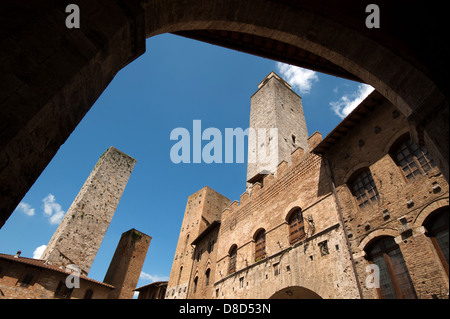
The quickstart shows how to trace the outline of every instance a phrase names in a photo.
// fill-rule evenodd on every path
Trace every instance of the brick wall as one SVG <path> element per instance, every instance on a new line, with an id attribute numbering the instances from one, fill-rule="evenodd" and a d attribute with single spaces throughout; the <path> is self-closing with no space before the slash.
<path id="1" fill-rule="evenodd" d="M 387 236 L 393 237 L 400 248 L 414 286 L 418 298 L 444 297 L 448 299 L 448 278 L 429 237 L 425 236 L 424 219 L 440 207 L 448 207 L 448 184 L 437 167 L 417 176 L 411 181 L 407 180 L 402 170 L 394 161 L 388 151 L 408 130 L 407 120 L 399 113 L 393 105 L 384 99 L 380 99 L 380 103 L 352 130 L 339 140 L 326 155 L 331 164 L 338 195 L 356 264 L 359 280 L 362 287 L 364 298 L 378 298 L 377 290 L 366 288 L 365 281 L 368 275 L 366 268 L 369 263 L 366 254 L 367 247 L 377 239 Z M 380 196 L 379 200 L 363 208 L 359 207 L 355 198 L 351 193 L 349 183 L 353 174 L 363 167 L 369 168 Z"/>

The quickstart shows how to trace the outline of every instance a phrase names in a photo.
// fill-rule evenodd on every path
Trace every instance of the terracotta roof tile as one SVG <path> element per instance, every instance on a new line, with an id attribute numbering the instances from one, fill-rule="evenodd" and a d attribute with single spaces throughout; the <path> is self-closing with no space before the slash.
<path id="1" fill-rule="evenodd" d="M 25 264 L 36 267 L 58 272 L 69 275 L 71 272 L 59 267 L 46 262 L 45 260 L 40 259 L 36 259 L 24 257 L 16 257 L 12 255 L 4 254 L 0 253 L 0 259 L 2 259 L 20 263 Z M 83 275 L 79 275 L 80 279 L 86 280 L 106 287 L 114 289 L 115 287 L 111 285 L 89 278 Z"/>

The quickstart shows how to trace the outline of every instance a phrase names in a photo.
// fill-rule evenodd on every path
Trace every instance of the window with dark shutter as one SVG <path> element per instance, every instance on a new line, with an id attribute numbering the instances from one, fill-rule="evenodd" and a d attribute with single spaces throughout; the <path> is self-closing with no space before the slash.
<path id="1" fill-rule="evenodd" d="M 305 238 L 306 236 L 302 212 L 300 208 L 298 208 L 293 212 L 289 218 L 288 222 L 289 226 L 289 235 L 290 243 L 293 244 Z"/>
<path id="2" fill-rule="evenodd" d="M 237 246 L 235 245 L 234 244 L 230 250 L 229 254 L 230 256 L 230 260 L 228 272 L 230 274 L 234 273 L 236 270 L 236 266 L 237 250 Z"/>
<path id="3" fill-rule="evenodd" d="M 266 257 L 266 249 L 265 234 L 265 230 L 261 229 L 263 230 L 258 231 L 255 237 L 255 261 L 258 261 Z"/>

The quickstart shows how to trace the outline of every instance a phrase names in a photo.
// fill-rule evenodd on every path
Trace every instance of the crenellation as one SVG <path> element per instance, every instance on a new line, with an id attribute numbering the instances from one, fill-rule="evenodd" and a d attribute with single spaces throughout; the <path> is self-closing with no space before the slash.
<path id="1" fill-rule="evenodd" d="M 276 176 L 276 178 L 279 178 L 284 175 L 284 174 L 287 170 L 288 166 L 288 162 L 284 161 L 281 161 L 277 167 Z"/>
<path id="2" fill-rule="evenodd" d="M 244 192 L 244 193 L 240 195 L 240 206 L 242 206 L 248 203 L 251 198 L 250 193 L 247 191 Z"/>
<path id="3" fill-rule="evenodd" d="M 290 141 L 285 130 L 280 130 L 285 146 L 291 144 L 292 148 L 288 154 L 281 148 L 281 155 L 273 173 L 257 172 L 249 163 L 247 190 L 223 210 L 217 231 L 194 241 L 200 250 L 212 239 L 217 241 L 214 247 L 215 259 L 209 258 L 207 266 L 215 270 L 213 288 L 198 286 L 195 293 L 189 292 L 192 298 L 380 298 L 380 290 L 366 286 L 368 260 L 372 258 L 368 252 L 372 244 L 381 239 L 391 238 L 399 250 L 410 275 L 417 298 L 448 297 L 448 267 L 439 260 L 439 250 L 428 236 L 426 222 L 437 213 L 448 214 L 448 183 L 436 167 L 431 168 L 428 173 L 417 177 L 417 182 L 407 181 L 401 168 L 393 162 L 392 146 L 401 136 L 400 132 L 409 132 L 400 114 L 391 120 L 393 106 L 374 92 L 344 120 L 345 124 L 330 133 L 324 140 L 318 131 L 305 139 L 307 146 L 296 145 L 297 136 Z M 260 83 L 258 90 L 252 97 L 251 126 L 272 127 L 285 122 L 289 128 L 293 113 L 286 102 L 292 95 L 291 89 L 273 73 Z M 368 167 L 380 197 L 360 207 L 351 185 L 353 176 Z M 187 290 L 202 280 L 201 265 L 205 265 L 200 257 L 196 263 Z M 265 117 L 257 112 L 258 108 L 270 111 Z M 303 226 L 291 234 L 292 225 Z M 352 117 L 361 119 L 355 122 Z"/>
<path id="4" fill-rule="evenodd" d="M 308 144 L 309 150 L 313 150 L 322 140 L 322 135 L 321 133 L 316 131 L 308 138 Z"/>

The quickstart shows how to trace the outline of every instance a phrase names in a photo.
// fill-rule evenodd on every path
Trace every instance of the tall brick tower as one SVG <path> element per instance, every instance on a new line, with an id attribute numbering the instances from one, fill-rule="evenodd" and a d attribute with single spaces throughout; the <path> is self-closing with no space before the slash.
<path id="1" fill-rule="evenodd" d="M 74 264 L 78 266 L 82 275 L 87 275 L 114 214 L 123 192 L 136 162 L 133 158 L 111 146 L 101 157 L 92 171 L 49 242 L 41 258 L 47 260 L 54 265 L 63 266 Z"/>
<path id="2" fill-rule="evenodd" d="M 256 182 L 260 182 L 265 174 L 274 173 L 279 163 L 283 161 L 291 163 L 291 153 L 299 147 L 303 148 L 305 152 L 308 150 L 308 135 L 306 123 L 303 110 L 301 97 L 292 90 L 290 85 L 274 72 L 272 72 L 262 80 L 258 86 L 258 90 L 251 96 L 250 128 L 254 130 L 256 134 L 257 140 L 256 144 L 250 143 L 250 135 L 249 138 L 249 160 L 247 170 L 247 186 L 249 187 Z M 262 145 L 266 145 L 266 152 L 269 156 L 270 149 L 270 161 L 261 164 L 259 150 Z M 258 136 L 258 132 L 260 128 L 266 129 L 266 140 L 261 140 Z M 270 128 L 277 128 L 278 132 L 277 136 L 269 136 Z M 255 154 L 256 151 L 256 162 L 252 163 L 250 159 L 251 154 Z"/>
<path id="3" fill-rule="evenodd" d="M 207 186 L 188 197 L 187 203 L 177 246 L 167 289 L 167 299 L 185 299 L 187 295 L 193 261 L 193 256 L 192 254 L 194 250 L 191 244 L 213 221 L 220 221 L 222 211 L 230 205 L 230 200 Z"/>
<path id="4" fill-rule="evenodd" d="M 115 288 L 108 296 L 109 299 L 131 299 L 136 288 L 139 278 L 146 256 L 149 245 L 150 245 L 151 237 L 134 229 L 132 229 L 122 234 L 122 235 L 111 262 L 103 282 L 114 286 Z"/>

